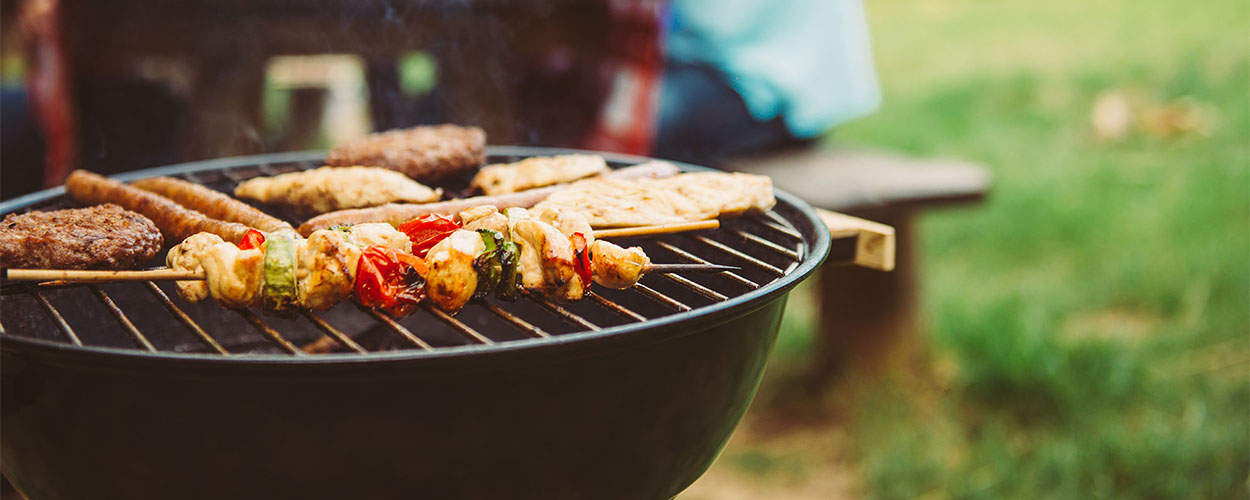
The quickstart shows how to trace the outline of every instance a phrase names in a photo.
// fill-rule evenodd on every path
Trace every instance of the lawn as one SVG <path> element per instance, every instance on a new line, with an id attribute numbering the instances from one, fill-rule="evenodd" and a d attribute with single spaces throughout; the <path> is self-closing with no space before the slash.
<path id="1" fill-rule="evenodd" d="M 934 212 L 921 223 L 926 326 L 922 359 L 905 371 L 846 381 L 815 402 L 788 388 L 793 374 L 804 368 L 814 328 L 809 293 L 796 293 L 758 402 L 716 466 L 682 498 L 917 498 L 1246 498 L 1250 465 L 1250 4 L 1242 0 L 1196 2 L 1121 0 L 1081 1 L 868 0 L 877 61 L 886 101 L 879 113 L 837 130 L 834 144 L 976 160 L 990 167 L 996 183 L 990 200 L 974 207 Z M 1115 95 L 1134 112 L 1122 138 L 1098 139 L 1089 121 L 1094 102 L 1105 95 Z"/>

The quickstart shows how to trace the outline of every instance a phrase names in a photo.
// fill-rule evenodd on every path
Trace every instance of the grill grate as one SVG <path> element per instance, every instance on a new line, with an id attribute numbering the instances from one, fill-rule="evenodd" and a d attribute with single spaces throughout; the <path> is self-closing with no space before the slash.
<path id="1" fill-rule="evenodd" d="M 808 252 L 802 234 L 781 215 L 773 211 L 764 214 L 725 220 L 719 230 L 642 239 L 613 239 L 617 244 L 642 246 L 654 261 L 728 264 L 742 267 L 739 271 L 684 276 L 666 273 L 646 276 L 628 291 L 596 287 L 580 303 L 562 304 L 528 293 L 512 304 L 491 298 L 471 303 L 456 317 L 425 304 L 409 318 L 397 319 L 353 303 L 345 303 L 323 312 L 301 311 L 293 317 L 262 316 L 251 310 L 227 312 L 209 301 L 193 304 L 172 297 L 171 283 L 140 282 L 99 285 L 6 285 L 0 299 L 0 333 L 89 347 L 105 347 L 156 352 L 211 354 L 226 356 L 266 354 L 301 356 L 329 353 L 364 354 L 396 350 L 435 351 L 449 347 L 472 346 L 482 347 L 544 340 L 575 332 L 594 331 L 620 325 L 638 323 L 692 311 L 754 291 L 794 271 Z M 274 175 L 321 166 L 318 156 L 308 155 L 301 159 L 204 167 L 196 170 L 142 172 L 135 175 L 172 175 L 228 193 L 240 182 L 259 175 Z M 305 217 L 285 208 L 256 204 L 260 209 L 298 225 Z M 64 196 L 57 196 L 23 208 L 49 210 L 73 206 Z M 94 296 L 101 312 L 79 296 L 84 289 Z M 492 155 L 491 162 L 513 161 L 520 156 Z M 629 163 L 610 160 L 615 168 Z"/>

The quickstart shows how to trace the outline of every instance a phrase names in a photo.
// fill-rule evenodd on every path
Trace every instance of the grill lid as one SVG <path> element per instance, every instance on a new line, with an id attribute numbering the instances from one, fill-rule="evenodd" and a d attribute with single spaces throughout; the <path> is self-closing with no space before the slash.
<path id="1" fill-rule="evenodd" d="M 267 316 L 251 310 L 232 311 L 220 308 L 210 300 L 192 304 L 175 297 L 172 282 L 136 282 L 95 285 L 59 285 L 6 284 L 0 297 L 0 337 L 5 344 L 130 356 L 249 361 L 319 362 L 358 359 L 454 356 L 588 341 L 711 320 L 783 293 L 822 262 L 831 247 L 828 234 L 810 206 L 779 190 L 777 207 L 764 214 L 722 220 L 721 229 L 640 239 L 612 239 L 623 246 L 640 245 L 654 261 L 727 264 L 741 267 L 740 271 L 692 275 L 648 274 L 631 290 L 615 290 L 596 286 L 578 303 L 562 304 L 531 294 L 511 303 L 490 298 L 471 303 L 456 317 L 425 304 L 410 317 L 396 319 L 349 301 L 326 311 L 300 311 L 292 317 Z M 133 172 L 116 177 L 122 181 L 167 174 L 229 193 L 243 179 L 321 167 L 322 151 L 211 160 Z M 0 214 L 71 207 L 63 188 L 54 188 L 0 204 Z M 566 154 L 571 150 L 521 147 L 491 147 L 489 162 L 507 162 L 530 156 Z M 304 218 L 288 209 L 258 204 L 260 209 L 298 225 Z M 617 168 L 648 160 L 626 155 L 604 155 L 610 166 Z M 680 165 L 684 171 L 703 168 Z M 152 265 L 163 263 L 163 253 Z"/>

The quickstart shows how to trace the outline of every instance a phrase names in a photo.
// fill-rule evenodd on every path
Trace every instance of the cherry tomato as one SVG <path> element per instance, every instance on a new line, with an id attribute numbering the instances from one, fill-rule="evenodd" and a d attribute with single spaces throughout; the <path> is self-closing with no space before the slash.
<path id="1" fill-rule="evenodd" d="M 424 267 L 424 263 L 410 255 L 396 252 L 388 248 L 379 246 L 370 246 L 362 252 L 357 268 L 355 287 L 357 301 L 363 305 L 382 309 L 393 316 L 403 316 L 411 313 L 425 296 L 425 282 L 418 270 Z"/>

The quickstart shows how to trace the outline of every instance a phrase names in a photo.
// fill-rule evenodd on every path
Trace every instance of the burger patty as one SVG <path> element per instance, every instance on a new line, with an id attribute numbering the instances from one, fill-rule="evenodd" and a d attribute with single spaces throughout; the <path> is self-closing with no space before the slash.
<path id="1" fill-rule="evenodd" d="M 140 214 L 126 210 L 114 204 L 105 204 L 92 207 L 7 215 L 0 224 L 0 268 L 97 269 L 117 270 L 137 267 L 152 259 L 159 251 L 163 242 L 160 231 L 152 221 Z"/>
<path id="2" fill-rule="evenodd" d="M 479 166 L 485 161 L 486 134 L 481 128 L 450 125 L 421 126 L 372 134 L 343 144 L 330 150 L 326 159 L 327 166 L 376 166 L 398 171 L 416 180 L 426 183 Z"/>

